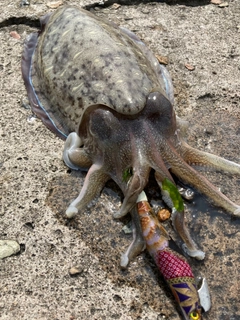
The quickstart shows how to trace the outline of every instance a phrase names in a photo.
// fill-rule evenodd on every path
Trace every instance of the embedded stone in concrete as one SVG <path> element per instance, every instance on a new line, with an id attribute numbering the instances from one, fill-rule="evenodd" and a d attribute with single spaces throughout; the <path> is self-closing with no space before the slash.
<path id="1" fill-rule="evenodd" d="M 20 250 L 20 246 L 17 241 L 11 240 L 0 240 L 0 259 L 2 259 L 10 256 L 19 252 Z"/>

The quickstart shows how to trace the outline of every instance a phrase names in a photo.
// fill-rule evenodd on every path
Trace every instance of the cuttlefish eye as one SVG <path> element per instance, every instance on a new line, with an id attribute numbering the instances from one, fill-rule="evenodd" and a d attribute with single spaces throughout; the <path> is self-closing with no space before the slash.
<path id="1" fill-rule="evenodd" d="M 92 135 L 96 137 L 102 141 L 104 140 L 108 140 L 110 136 L 114 135 L 114 132 L 117 131 L 117 132 L 122 131 L 119 129 L 120 125 L 120 124 L 117 118 L 114 116 L 112 111 L 107 109 L 101 108 L 99 106 L 99 108 L 91 112 L 90 118 L 89 129 Z"/>
<path id="2" fill-rule="evenodd" d="M 173 106 L 169 100 L 160 92 L 151 92 L 148 97 L 146 103 L 146 105 L 142 113 L 143 116 L 151 122 L 151 123 L 156 125 L 155 130 L 158 130 L 155 132 L 160 132 L 165 135 L 165 136 L 173 133 L 174 132 L 171 132 L 176 130 L 175 125 L 175 113 L 173 107 Z"/>
<path id="3" fill-rule="evenodd" d="M 190 313 L 190 319 L 195 320 L 199 320 L 200 318 L 200 316 L 198 312 L 196 311 L 194 311 Z"/>

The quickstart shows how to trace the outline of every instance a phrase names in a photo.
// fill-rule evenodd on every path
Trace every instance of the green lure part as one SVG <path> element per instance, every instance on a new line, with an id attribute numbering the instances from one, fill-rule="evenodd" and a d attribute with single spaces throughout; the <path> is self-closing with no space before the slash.
<path id="1" fill-rule="evenodd" d="M 177 211 L 180 212 L 184 211 L 184 204 L 181 196 L 176 186 L 167 178 L 165 178 L 162 183 L 162 188 L 163 190 L 168 192 L 174 206 Z"/>
<path id="2" fill-rule="evenodd" d="M 123 172 L 122 178 L 124 182 L 128 182 L 128 181 L 131 177 L 133 174 L 133 170 L 132 168 L 128 168 L 124 171 Z"/>

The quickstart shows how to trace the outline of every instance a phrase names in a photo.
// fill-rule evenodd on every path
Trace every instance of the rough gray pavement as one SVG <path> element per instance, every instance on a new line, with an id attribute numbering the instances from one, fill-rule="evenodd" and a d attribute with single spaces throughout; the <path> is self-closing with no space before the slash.
<path id="1" fill-rule="evenodd" d="M 61 161 L 63 142 L 46 129 L 42 123 L 34 118 L 27 106 L 26 94 L 21 77 L 20 62 L 24 40 L 37 24 L 37 19 L 50 10 L 51 1 L 30 1 L 30 6 L 20 7 L 20 1 L 2 0 L 0 18 L 0 88 L 1 126 L 0 155 L 1 183 L 0 240 L 17 240 L 21 247 L 20 253 L 0 261 L 0 320 L 91 319 L 158 319 L 179 320 L 175 302 L 147 253 L 143 253 L 132 262 L 127 270 L 121 270 L 119 266 L 120 256 L 132 238 L 121 230 L 128 220 L 117 221 L 112 219 L 112 213 L 120 207 L 121 195 L 112 182 L 107 185 L 98 201 L 71 223 L 64 220 L 62 214 L 69 203 L 77 194 L 84 180 L 84 173 L 71 172 Z M 163 2 L 141 3 L 133 5 L 114 5 L 104 8 L 94 6 L 94 1 L 68 1 L 63 3 L 92 7 L 97 14 L 124 26 L 137 33 L 155 53 L 169 58 L 168 68 L 173 78 L 175 89 L 176 109 L 179 115 L 189 121 L 188 140 L 191 145 L 225 157 L 239 163 L 240 119 L 239 104 L 240 88 L 240 0 L 228 0 L 228 6 L 221 7 L 201 1 L 195 6 L 189 6 L 189 1 L 176 1 L 171 5 Z M 212 301 L 211 310 L 203 319 L 220 320 L 240 320 L 240 242 L 239 219 L 233 219 L 226 213 L 209 204 L 204 197 L 197 195 L 194 202 L 187 205 L 188 219 L 190 231 L 195 240 L 206 253 L 206 259 L 202 262 L 190 261 L 195 274 L 205 276 L 209 284 Z M 213 172 L 203 171 L 209 179 L 234 201 L 240 204 L 240 178 Z M 75 267 L 79 270 L 75 276 L 68 274 L 71 267 Z M 21 36 L 17 39 L 13 31 Z"/>

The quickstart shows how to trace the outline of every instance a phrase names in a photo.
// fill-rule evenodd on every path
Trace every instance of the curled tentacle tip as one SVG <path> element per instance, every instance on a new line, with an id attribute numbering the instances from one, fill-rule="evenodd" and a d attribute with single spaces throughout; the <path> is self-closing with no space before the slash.
<path id="1" fill-rule="evenodd" d="M 80 170 L 81 168 L 74 165 L 71 161 L 69 157 L 69 150 L 65 150 L 65 148 L 62 155 L 62 158 L 67 167 L 68 167 L 73 170 Z"/>
<path id="2" fill-rule="evenodd" d="M 70 219 L 74 217 L 78 212 L 78 209 L 77 208 L 73 206 L 69 206 L 66 211 L 65 213 L 66 217 Z"/>
<path id="3" fill-rule="evenodd" d="M 121 255 L 120 261 L 120 265 L 122 268 L 126 268 L 129 262 L 129 259 L 127 254 L 125 253 Z"/>
<path id="4" fill-rule="evenodd" d="M 240 217 L 240 206 L 238 206 L 238 208 L 234 211 L 233 215 L 239 217 Z"/>
<path id="5" fill-rule="evenodd" d="M 119 219 L 125 216 L 128 212 L 126 212 L 122 206 L 121 209 L 118 211 L 113 213 L 113 218 L 118 219 Z"/>
<path id="6" fill-rule="evenodd" d="M 186 244 L 183 244 L 182 247 L 184 251 L 185 252 L 191 257 L 192 257 L 198 260 L 203 260 L 205 257 L 205 253 L 203 251 L 196 249 L 195 250 L 191 250 L 188 248 L 187 248 Z"/>
<path id="7" fill-rule="evenodd" d="M 123 217 L 125 215 L 121 213 L 121 210 L 118 211 L 113 213 L 113 218 L 118 219 Z"/>

